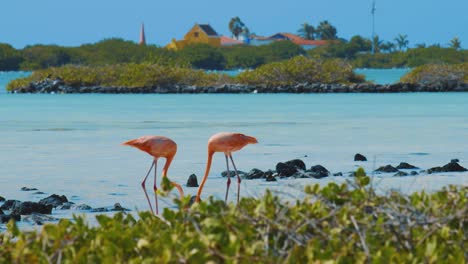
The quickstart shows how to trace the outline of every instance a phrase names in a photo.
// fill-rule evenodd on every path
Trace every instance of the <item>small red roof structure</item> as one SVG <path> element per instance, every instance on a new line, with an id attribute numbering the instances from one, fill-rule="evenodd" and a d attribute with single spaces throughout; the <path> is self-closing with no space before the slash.
<path id="1" fill-rule="evenodd" d="M 243 42 L 229 37 L 223 36 L 220 37 L 221 41 L 221 45 L 223 46 L 227 46 L 238 45 L 245 44 Z"/>
<path id="2" fill-rule="evenodd" d="M 146 40 L 144 28 L 144 24 L 142 22 L 140 33 L 140 37 L 139 44 L 142 45 L 146 45 Z"/>
<path id="3" fill-rule="evenodd" d="M 326 45 L 330 43 L 330 41 L 326 40 L 308 40 L 294 34 L 290 33 L 278 33 L 270 37 L 271 38 L 275 39 L 276 38 L 281 39 L 285 39 L 289 40 L 297 45 L 303 46 L 306 45 L 321 46 Z"/>

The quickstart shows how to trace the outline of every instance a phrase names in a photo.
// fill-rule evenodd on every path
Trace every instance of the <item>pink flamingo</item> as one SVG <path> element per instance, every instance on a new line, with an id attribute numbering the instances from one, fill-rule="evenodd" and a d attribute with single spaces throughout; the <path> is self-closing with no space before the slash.
<path id="1" fill-rule="evenodd" d="M 254 144 L 258 143 L 257 138 L 238 133 L 223 132 L 213 135 L 208 141 L 208 157 L 206 169 L 205 174 L 199 187 L 195 201 L 199 203 L 201 193 L 209 173 L 212 161 L 212 158 L 215 152 L 222 152 L 225 154 L 227 169 L 227 187 L 226 191 L 225 202 L 227 202 L 228 193 L 231 181 L 230 176 L 228 157 L 230 158 L 236 174 L 237 175 L 238 183 L 237 202 L 239 202 L 240 192 L 240 187 L 241 179 L 239 175 L 235 165 L 232 157 L 232 153 L 241 149 L 245 146 L 249 144 Z"/>
<path id="2" fill-rule="evenodd" d="M 126 145 L 134 147 L 139 149 L 147 153 L 153 157 L 153 161 L 151 166 L 146 176 L 141 184 L 150 207 L 150 208 L 153 213 L 153 209 L 148 195 L 146 190 L 145 183 L 154 165 L 155 168 L 154 171 L 154 182 L 153 189 L 155 193 L 155 200 L 156 214 L 158 214 L 158 203 L 156 182 L 157 176 L 157 162 L 159 158 L 166 158 L 166 162 L 164 167 L 162 171 L 162 178 L 167 177 L 167 172 L 170 165 L 177 151 L 177 144 L 172 140 L 166 137 L 160 136 L 144 136 L 122 143 L 122 145 Z M 183 198 L 184 194 L 182 189 L 180 185 L 174 182 L 171 182 L 172 185 L 178 189 L 181 198 Z"/>

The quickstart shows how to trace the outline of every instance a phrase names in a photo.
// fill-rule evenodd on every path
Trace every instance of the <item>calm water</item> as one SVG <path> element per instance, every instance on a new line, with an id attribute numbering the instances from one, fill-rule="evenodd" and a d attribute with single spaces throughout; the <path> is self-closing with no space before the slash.
<path id="1" fill-rule="evenodd" d="M 378 84 L 389 84 L 399 82 L 400 78 L 411 70 L 410 68 L 398 68 L 394 69 L 356 69 L 356 73 L 364 75 L 368 81 L 371 81 Z M 241 70 L 232 70 L 228 71 L 219 71 L 219 72 L 227 74 L 231 76 L 236 76 L 243 71 Z"/>
<path id="2" fill-rule="evenodd" d="M 353 162 L 353 155 L 358 152 L 367 156 L 371 161 L 362 165 L 369 171 L 378 166 L 406 161 L 425 169 L 438 165 L 444 165 L 453 158 L 459 158 L 463 166 L 468 167 L 468 93 L 413 93 L 409 94 L 299 94 L 191 95 L 76 95 L 0 94 L 0 195 L 10 198 L 36 200 L 45 196 L 18 191 L 22 186 L 35 187 L 49 194 L 56 193 L 65 194 L 77 203 L 86 203 L 92 206 L 104 206 L 119 202 L 125 207 L 146 209 L 146 201 L 140 190 L 140 183 L 151 162 L 149 155 L 132 148 L 120 146 L 121 142 L 144 135 L 166 135 L 178 142 L 178 153 L 168 174 L 174 180 L 184 184 L 191 173 L 201 176 L 205 168 L 207 139 L 214 133 L 222 131 L 237 131 L 256 136 L 261 143 L 249 146 L 233 156 L 239 169 L 245 171 L 255 167 L 261 169 L 274 169 L 277 162 L 301 157 L 309 166 L 321 164 L 333 172 L 355 170 L 360 163 Z M 383 189 L 395 188 L 404 190 L 437 189 L 446 184 L 468 184 L 468 174 L 449 174 L 400 178 L 390 177 L 379 180 Z M 331 181 L 344 181 L 345 177 L 332 177 L 324 180 L 283 180 L 272 184 L 261 181 L 242 181 L 243 195 L 258 195 L 265 188 L 283 189 L 287 184 L 324 183 Z M 225 166 L 223 155 L 217 154 L 204 196 L 213 195 L 220 198 L 224 195 L 225 181 L 218 176 Z M 195 193 L 196 189 L 184 188 L 187 193 Z M 170 206 L 172 202 L 166 201 L 163 205 Z"/>

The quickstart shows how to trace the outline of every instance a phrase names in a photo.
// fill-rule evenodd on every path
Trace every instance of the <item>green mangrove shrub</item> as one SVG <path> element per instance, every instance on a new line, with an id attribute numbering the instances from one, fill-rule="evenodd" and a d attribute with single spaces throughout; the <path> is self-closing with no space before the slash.
<path id="1" fill-rule="evenodd" d="M 166 66 L 155 64 L 116 64 L 118 65 L 97 66 L 93 67 L 89 66 L 82 66 L 68 65 L 61 67 L 54 67 L 42 70 L 34 71 L 32 75 L 26 78 L 14 80 L 8 84 L 7 90 L 11 91 L 17 88 L 26 86 L 31 82 L 44 80 L 46 78 L 63 80 L 65 84 L 75 87 L 84 86 L 134 87 L 150 87 L 170 85 L 198 85 L 203 86 L 214 85 L 220 83 L 224 83 L 230 80 L 228 76 L 220 74 L 211 73 L 207 73 L 201 70 L 195 70 L 190 68 Z"/>
<path id="2" fill-rule="evenodd" d="M 364 82 L 363 76 L 355 74 L 352 65 L 340 59 L 328 59 L 324 60 L 319 58 L 309 58 L 302 56 L 298 56 L 288 60 L 280 62 L 275 62 L 263 65 L 254 70 L 242 72 L 236 79 L 240 83 L 256 85 L 263 84 L 272 86 L 285 85 L 293 85 L 299 83 L 339 83 Z"/>
<path id="3" fill-rule="evenodd" d="M 412 83 L 425 84 L 444 83 L 451 82 L 464 83 L 468 83 L 468 63 L 463 63 L 461 64 L 455 64 L 451 65 L 447 64 L 433 64 L 420 66 L 415 68 L 410 72 L 401 78 L 401 82 Z"/>
<path id="4" fill-rule="evenodd" d="M 165 210 L 159 218 L 148 212 L 141 212 L 137 219 L 132 215 L 119 213 L 112 217 L 101 215 L 97 217 L 99 226 L 89 226 L 82 217 L 75 216 L 73 220 L 62 219 L 56 224 L 47 224 L 38 232 L 20 231 L 14 222 L 8 223 L 8 230 L 0 234 L 0 263 L 307 263 L 465 263 L 468 259 L 468 188 L 452 186 L 431 194 L 423 192 L 407 196 L 396 192 L 383 196 L 377 195 L 369 185 L 370 179 L 361 170 L 349 185 L 331 183 L 321 189 L 318 184 L 305 187 L 303 198 L 292 201 L 283 200 L 268 190 L 262 198 L 243 198 L 238 205 L 228 204 L 211 198 L 187 209 L 189 197 L 177 202 L 180 210 Z"/>

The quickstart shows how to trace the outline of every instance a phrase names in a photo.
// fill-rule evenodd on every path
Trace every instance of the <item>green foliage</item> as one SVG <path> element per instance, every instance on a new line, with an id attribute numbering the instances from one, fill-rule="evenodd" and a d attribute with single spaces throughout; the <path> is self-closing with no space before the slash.
<path id="1" fill-rule="evenodd" d="M 67 51 L 66 48 L 54 45 L 35 45 L 33 46 L 29 46 L 23 49 L 21 53 L 23 58 L 23 61 L 20 66 L 20 70 L 32 70 L 41 69 L 49 67 L 55 67 L 64 65 L 70 63 L 71 59 L 70 55 Z"/>
<path id="2" fill-rule="evenodd" d="M 211 46 L 207 44 L 193 44 L 195 45 L 190 45 L 186 47 L 180 51 L 180 55 L 188 61 L 193 67 L 202 69 L 219 70 L 224 69 L 225 65 L 225 58 L 219 49 Z"/>
<path id="3" fill-rule="evenodd" d="M 435 83 L 445 83 L 449 82 L 468 83 L 468 61 L 467 63 L 457 64 L 452 65 L 444 64 L 433 64 L 420 66 L 414 69 L 410 72 L 401 78 L 401 82 L 414 83 L 424 84 Z"/>
<path id="4" fill-rule="evenodd" d="M 25 86 L 34 81 L 41 81 L 47 78 L 54 79 L 62 79 L 65 84 L 73 87 L 88 86 L 131 87 L 151 87 L 180 84 L 181 85 L 196 85 L 205 86 L 228 82 L 231 79 L 227 76 L 218 74 L 210 74 L 200 70 L 194 70 L 190 68 L 163 66 L 155 64 L 119 64 L 115 65 L 93 67 L 83 66 L 72 66 L 54 67 L 43 70 L 34 71 L 32 75 L 26 78 L 18 79 L 11 82 L 7 85 L 7 90 L 11 91 L 17 88 Z"/>
<path id="5" fill-rule="evenodd" d="M 8 230 L 0 235 L 0 263 L 177 263 L 383 263 L 466 263 L 468 256 L 467 246 L 468 240 L 468 187 L 449 187 L 433 194 L 417 193 L 407 196 L 395 193 L 385 196 L 378 196 L 363 183 L 359 188 L 351 188 L 344 184 L 331 183 L 321 189 L 318 184 L 307 186 L 303 198 L 292 202 L 283 201 L 268 190 L 262 198 L 243 198 L 237 206 L 210 198 L 186 210 L 188 199 L 178 203 L 180 210 L 165 209 L 160 218 L 148 212 L 140 212 L 138 220 L 130 214 L 117 214 L 112 217 L 102 215 L 97 216 L 98 226 L 89 226 L 82 217 L 76 216 L 72 221 L 63 219 L 57 224 L 47 224 L 39 231 L 20 232 L 13 221 L 8 224 Z"/>
<path id="6" fill-rule="evenodd" d="M 310 40 L 314 40 L 315 38 L 316 31 L 314 26 L 307 23 L 303 23 L 298 31 L 299 36 L 300 36 L 305 39 Z"/>
<path id="7" fill-rule="evenodd" d="M 461 42 L 459 38 L 458 37 L 454 37 L 450 42 L 450 47 L 457 50 L 461 48 Z"/>
<path id="8" fill-rule="evenodd" d="M 245 24 L 242 22 L 240 18 L 236 16 L 236 17 L 231 18 L 230 23 L 229 21 L 228 27 L 233 36 L 237 39 L 238 39 L 239 35 L 243 32 L 245 28 Z"/>
<path id="9" fill-rule="evenodd" d="M 226 69 L 236 69 L 240 68 L 242 69 L 255 68 L 265 63 L 266 57 L 265 55 L 260 53 L 258 47 L 246 46 L 235 46 L 231 47 L 228 47 L 221 49 L 226 59 Z"/>
<path id="10" fill-rule="evenodd" d="M 321 22 L 320 22 L 316 30 L 316 35 L 317 35 L 319 39 L 326 40 L 332 40 L 337 39 L 337 29 L 326 20 Z"/>
<path id="11" fill-rule="evenodd" d="M 19 52 L 10 45 L 8 44 L 0 43 L 0 71 L 9 71 L 16 70 L 20 67 L 19 66 L 22 61 L 22 59 Z"/>
<path id="12" fill-rule="evenodd" d="M 313 49 L 308 52 L 310 56 L 314 56 L 318 55 L 330 58 L 336 58 L 351 59 L 355 58 L 358 53 L 367 52 L 371 52 L 372 43 L 371 41 L 360 36 L 356 35 L 351 38 L 349 42 L 337 41 L 331 44 L 326 46 Z"/>
<path id="13" fill-rule="evenodd" d="M 330 59 L 326 60 L 318 59 L 312 59 L 302 56 L 298 56 L 286 61 L 271 63 L 261 66 L 255 70 L 242 72 L 236 79 L 241 83 L 258 85 L 263 84 L 271 86 L 286 85 L 293 85 L 299 83 L 312 83 L 316 82 L 325 83 L 348 83 L 356 81 L 363 81 L 362 77 L 355 74 L 350 64 L 338 59 Z"/>

